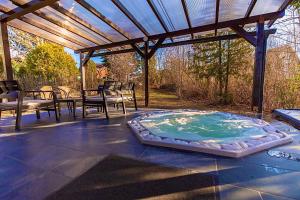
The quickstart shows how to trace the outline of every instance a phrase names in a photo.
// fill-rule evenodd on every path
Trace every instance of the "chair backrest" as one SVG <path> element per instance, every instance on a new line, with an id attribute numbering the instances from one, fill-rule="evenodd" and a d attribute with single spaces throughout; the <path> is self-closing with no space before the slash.
<path id="1" fill-rule="evenodd" d="M 52 99 L 52 92 L 43 92 L 39 95 L 41 95 L 41 99 Z M 42 86 L 40 89 L 40 91 L 53 91 L 53 90 L 52 86 L 50 86 L 44 85 L 46 86 Z"/>
<path id="2" fill-rule="evenodd" d="M 61 99 L 62 97 L 64 99 L 69 97 L 70 96 L 71 88 L 67 86 L 58 86 L 57 88 Z"/>
<path id="3" fill-rule="evenodd" d="M 115 90 L 116 81 L 105 81 L 103 87 L 104 90 Z"/>
<path id="4" fill-rule="evenodd" d="M 13 99 L 17 98 L 17 92 L 22 90 L 18 82 L 19 81 L 13 80 L 6 80 L 4 81 L 0 81 L 0 98 L 6 98 Z"/>
<path id="5" fill-rule="evenodd" d="M 135 84 L 132 82 L 128 82 L 122 85 L 122 90 L 134 90 L 134 88 Z"/>

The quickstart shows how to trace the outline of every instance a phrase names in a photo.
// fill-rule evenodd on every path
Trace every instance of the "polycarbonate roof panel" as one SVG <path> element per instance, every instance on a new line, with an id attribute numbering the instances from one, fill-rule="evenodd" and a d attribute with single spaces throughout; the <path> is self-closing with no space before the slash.
<path id="1" fill-rule="evenodd" d="M 150 35 L 165 33 L 164 29 L 163 28 L 160 24 L 158 20 L 148 4 L 146 0 L 133 0 L 135 1 L 129 0 L 120 0 L 121 3 L 136 19 L 147 31 Z"/>
<path id="2" fill-rule="evenodd" d="M 59 21 L 70 27 L 72 27 L 77 32 L 84 37 L 91 37 L 93 40 L 93 42 L 97 41 L 99 43 L 103 43 L 101 44 L 108 42 L 107 40 L 98 34 L 95 33 L 89 29 L 71 19 L 65 15 L 62 14 L 49 7 L 46 7 L 39 10 L 40 11 L 47 15 L 47 17 L 54 19 L 55 21 Z"/>
<path id="3" fill-rule="evenodd" d="M 65 15 L 63 11 L 58 11 L 48 6 L 36 11 L 42 17 L 32 14 L 25 15 L 36 24 L 42 25 L 52 30 L 54 34 L 46 32 L 46 28 L 41 29 L 19 20 L 14 20 L 8 23 L 15 27 L 40 36 L 51 41 L 55 41 L 68 47 L 74 49 L 82 48 L 85 46 L 92 46 L 127 40 L 127 38 L 82 6 L 74 0 L 59 0 L 59 5 L 82 20 L 72 19 Z M 188 28 L 188 26 L 182 5 L 181 0 L 114 0 L 120 2 L 137 21 L 151 35 L 165 33 L 165 31 L 149 5 L 148 1 L 152 3 L 164 22 L 168 26 L 169 32 Z M 85 0 L 99 12 L 108 19 L 133 38 L 139 38 L 145 36 L 140 29 L 110 0 Z M 190 20 L 193 27 L 201 26 L 209 24 L 214 24 L 216 20 L 216 0 L 185 0 Z M 219 22 L 243 18 L 250 4 L 251 0 L 220 0 Z M 258 0 L 250 16 L 260 15 L 277 11 L 286 0 Z M 12 4 L 10 0 L 0 0 L 0 5 L 10 10 L 17 7 Z M 33 0 L 16 0 L 22 4 Z M 252 27 L 256 24 L 245 24 L 244 28 Z M 181 37 L 176 37 L 175 40 L 188 39 L 183 36 Z M 206 33 L 194 33 L 194 35 L 202 35 Z M 58 37 L 61 33 L 66 39 Z M 213 26 L 211 32 L 214 32 Z M 219 32 L 225 31 L 220 29 Z M 85 21 L 81 25 L 81 21 Z"/>
<path id="4" fill-rule="evenodd" d="M 90 42 L 90 41 L 83 38 L 73 33 L 50 22 L 31 13 L 28 14 L 24 16 L 29 18 L 36 23 L 39 24 L 46 26 L 51 29 L 62 34 L 63 35 L 67 36 L 74 39 L 74 40 L 79 41 L 79 42 L 87 45 L 88 46 L 94 46 L 97 44 Z"/>
<path id="5" fill-rule="evenodd" d="M 243 18 L 245 15 L 250 4 L 251 0 L 220 0 L 219 13 L 219 17 L 218 21 L 220 22 L 227 21 L 235 19 Z"/>
<path id="6" fill-rule="evenodd" d="M 191 35 L 183 35 L 181 36 L 173 37 L 174 42 L 184 41 L 187 40 L 191 39 Z"/>
<path id="7" fill-rule="evenodd" d="M 186 20 L 185 15 L 181 2 L 181 0 L 150 0 L 160 15 L 170 31 L 172 31 L 189 28 Z"/>
<path id="8" fill-rule="evenodd" d="M 281 6 L 284 2 L 286 0 L 258 0 L 255 5 L 254 9 L 252 11 L 250 16 L 260 15 L 262 14 L 274 12 L 278 11 Z"/>
<path id="9" fill-rule="evenodd" d="M 17 7 L 18 6 L 16 6 L 9 0 L 0 0 L 0 4 L 5 7 L 9 9 L 10 10 L 11 10 Z"/>
<path id="10" fill-rule="evenodd" d="M 92 25 L 97 28 L 111 37 L 112 37 L 115 42 L 118 41 L 126 40 L 127 39 L 107 24 L 101 20 L 93 14 L 84 8 L 73 0 L 60 0 L 60 5 L 80 18 L 88 22 Z"/>
<path id="11" fill-rule="evenodd" d="M 214 0 L 185 0 L 186 2 L 188 11 L 192 26 L 194 27 L 196 26 L 200 26 L 214 23 L 215 22 L 216 6 L 216 1 Z"/>
<path id="12" fill-rule="evenodd" d="M 86 0 L 89 4 L 94 6 L 96 10 L 100 12 L 103 15 L 110 20 L 127 33 L 132 36 L 136 38 L 139 37 L 144 37 L 144 35 L 127 17 L 110 1 L 112 0 L 100 0 L 102 1 L 96 0 Z"/>
<path id="13" fill-rule="evenodd" d="M 83 48 L 82 46 L 75 44 L 66 40 L 62 38 L 40 29 L 36 27 L 17 19 L 15 19 L 13 20 L 8 22 L 8 26 L 9 25 L 13 27 L 24 31 L 32 34 L 43 38 L 50 41 L 57 43 L 61 45 L 75 50 Z"/>

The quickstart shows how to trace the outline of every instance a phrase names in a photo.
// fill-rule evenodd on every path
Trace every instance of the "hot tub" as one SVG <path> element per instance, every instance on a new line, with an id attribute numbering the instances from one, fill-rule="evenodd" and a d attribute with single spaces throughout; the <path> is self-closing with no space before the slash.
<path id="1" fill-rule="evenodd" d="M 276 146 L 288 143 L 293 140 L 288 134 L 276 129 L 266 122 L 262 120 L 245 116 L 222 112 L 214 111 L 184 110 L 164 110 L 160 111 L 148 112 L 128 122 L 129 125 L 137 137 L 142 143 L 152 145 L 200 152 L 231 157 L 241 157 Z"/>

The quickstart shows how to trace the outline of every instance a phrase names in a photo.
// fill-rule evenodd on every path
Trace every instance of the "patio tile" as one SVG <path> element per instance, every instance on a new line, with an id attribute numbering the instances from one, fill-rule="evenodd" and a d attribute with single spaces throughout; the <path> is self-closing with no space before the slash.
<path id="1" fill-rule="evenodd" d="M 13 191 L 15 192 L 11 192 L 6 195 L 1 197 L 2 200 L 32 200 L 32 198 L 24 195 L 22 194 L 18 194 L 20 193 Z"/>
<path id="2" fill-rule="evenodd" d="M 0 197 L 8 194 L 13 188 L 22 186 L 27 184 L 31 181 L 35 179 L 41 172 L 42 171 L 38 169 L 33 167 L 28 166 L 14 159 L 5 156 L 1 156 L 0 159 Z"/>
<path id="3" fill-rule="evenodd" d="M 300 171 L 300 162 L 295 161 L 282 158 L 273 157 L 267 154 L 268 151 L 263 151 L 246 157 L 241 159 L 243 161 L 241 162 L 256 164 L 263 166 L 267 166 L 271 167 L 287 169 L 296 171 Z M 278 150 L 277 148 L 273 148 L 272 150 Z"/>
<path id="4" fill-rule="evenodd" d="M 271 194 L 261 193 L 261 196 L 263 200 L 296 200 L 294 199 L 285 197 L 272 195 Z"/>
<path id="5" fill-rule="evenodd" d="M 54 172 L 48 172 L 42 174 L 36 179 L 30 182 L 30 183 L 16 189 L 16 192 L 20 195 L 26 196 L 30 197 L 31 200 L 38 200 L 43 199 L 50 194 L 59 189 L 71 181 L 72 179 Z"/>
<path id="6" fill-rule="evenodd" d="M 25 157 L 21 158 L 23 162 L 24 162 L 29 165 L 37 167 L 43 169 L 47 170 L 51 170 L 55 168 L 55 167 L 69 159 L 75 158 L 79 156 L 83 156 L 86 155 L 82 152 L 65 148 L 54 146 L 48 146 L 50 147 L 40 149 L 37 154 L 33 155 L 26 155 Z"/>
<path id="7" fill-rule="evenodd" d="M 149 145 L 141 156 L 141 159 L 146 161 L 164 165 L 167 166 L 182 168 L 186 168 L 192 171 L 193 172 L 201 172 L 216 173 L 216 162 L 214 158 L 210 158 L 200 153 L 196 153 L 176 150 L 169 149 L 161 147 L 151 147 Z"/>
<path id="8" fill-rule="evenodd" d="M 262 200 L 260 193 L 258 191 L 252 190 L 245 188 L 239 187 L 233 186 L 235 185 L 225 184 L 227 185 L 223 185 L 219 186 L 219 192 L 220 200 Z"/>
<path id="9" fill-rule="evenodd" d="M 266 166 L 257 165 L 248 163 L 239 162 L 233 163 L 229 161 L 222 160 L 218 160 L 219 184 L 228 184 L 235 185 L 241 187 L 248 188 L 262 192 L 268 193 L 280 196 L 298 199 L 300 198 L 299 187 L 300 189 L 300 172 Z"/>
<path id="10" fill-rule="evenodd" d="M 83 155 L 82 155 L 71 158 L 65 160 L 56 167 L 53 170 L 53 171 L 61 174 L 71 178 L 75 178 L 83 173 L 92 167 L 105 157 L 106 156 L 91 155 L 85 154 Z"/>

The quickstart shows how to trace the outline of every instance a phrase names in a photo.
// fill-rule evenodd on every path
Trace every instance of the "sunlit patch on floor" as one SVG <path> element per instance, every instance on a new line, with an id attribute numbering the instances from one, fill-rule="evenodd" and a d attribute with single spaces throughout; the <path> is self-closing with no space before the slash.
<path id="1" fill-rule="evenodd" d="M 268 153 L 268 155 L 273 157 L 280 158 L 284 158 L 290 160 L 292 160 L 300 162 L 300 155 L 298 154 L 293 153 L 289 153 L 281 151 L 273 150 L 269 150 Z"/>

